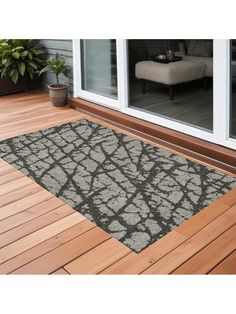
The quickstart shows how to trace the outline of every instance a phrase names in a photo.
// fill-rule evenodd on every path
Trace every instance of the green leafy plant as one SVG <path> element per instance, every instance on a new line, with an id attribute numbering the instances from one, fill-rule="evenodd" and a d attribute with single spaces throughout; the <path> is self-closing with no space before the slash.
<path id="1" fill-rule="evenodd" d="M 20 76 L 24 76 L 26 75 L 33 79 L 35 73 L 39 72 L 45 64 L 45 61 L 40 56 L 45 53 L 41 45 L 32 40 L 26 39 L 2 39 L 0 42 L 0 74 L 1 78 L 6 77 L 10 78 L 16 84 Z"/>
<path id="2" fill-rule="evenodd" d="M 54 73 L 56 77 L 56 81 L 58 86 L 60 85 L 59 82 L 59 75 L 62 74 L 66 76 L 67 78 L 68 74 L 68 67 L 67 67 L 65 59 L 58 54 L 57 52 L 54 56 L 50 57 L 47 61 L 47 65 L 40 71 L 40 75 L 43 73 L 50 71 Z"/>

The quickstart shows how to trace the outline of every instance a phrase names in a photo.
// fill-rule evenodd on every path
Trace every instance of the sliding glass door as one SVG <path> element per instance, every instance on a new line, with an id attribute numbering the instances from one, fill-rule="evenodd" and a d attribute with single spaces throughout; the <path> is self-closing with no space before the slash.
<path id="1" fill-rule="evenodd" d="M 167 39 L 143 39 L 141 40 L 128 40 L 128 60 L 129 66 L 128 70 L 129 84 L 129 107 L 176 121 L 208 131 L 213 131 L 213 40 L 207 40 L 177 39 L 173 40 Z"/>
<path id="2" fill-rule="evenodd" d="M 79 96 L 86 99 L 115 108 L 119 108 L 118 99 L 117 63 L 117 59 L 116 40 L 112 39 L 86 39 L 74 41 L 74 66 L 75 88 L 75 93 Z"/>
<path id="3" fill-rule="evenodd" d="M 74 96 L 120 111 L 124 113 L 204 140 L 231 148 L 236 149 L 236 40 L 188 39 L 161 39 L 119 40 L 109 39 L 93 40 L 73 40 L 74 82 Z"/>

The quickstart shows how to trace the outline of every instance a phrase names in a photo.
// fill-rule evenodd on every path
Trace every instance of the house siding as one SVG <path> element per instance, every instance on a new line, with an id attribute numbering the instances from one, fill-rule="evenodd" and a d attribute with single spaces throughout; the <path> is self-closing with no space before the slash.
<path id="1" fill-rule="evenodd" d="M 59 77 L 60 83 L 66 83 L 70 85 L 69 91 L 72 96 L 73 94 L 73 55 L 72 40 L 61 40 L 47 39 L 43 39 L 39 41 L 44 47 L 46 51 L 46 58 L 48 58 L 57 53 L 58 53 L 65 58 L 67 65 L 69 69 L 68 77 L 63 76 L 65 75 L 60 75 Z M 43 88 L 44 90 L 48 90 L 48 85 L 50 84 L 54 84 L 55 82 L 55 76 L 53 73 L 47 72 L 49 73 L 43 75 Z"/>

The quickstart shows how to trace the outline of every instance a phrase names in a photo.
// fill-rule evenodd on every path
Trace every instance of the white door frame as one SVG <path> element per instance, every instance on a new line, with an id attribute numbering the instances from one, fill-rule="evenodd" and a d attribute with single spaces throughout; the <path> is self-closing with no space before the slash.
<path id="1" fill-rule="evenodd" d="M 127 40 L 116 39 L 117 61 L 118 91 L 118 100 L 102 96 L 82 90 L 81 81 L 81 71 L 80 40 L 73 40 L 73 54 L 74 76 L 74 97 L 82 98 L 120 111 L 126 114 L 154 123 L 195 137 L 231 148 L 236 150 L 236 140 L 229 137 L 229 128 L 230 96 L 230 40 L 224 40 L 220 39 L 214 40 L 214 58 L 213 71 L 214 75 L 213 84 L 214 93 L 213 100 L 213 122 L 214 128 L 213 132 L 209 132 L 196 127 L 192 126 L 157 115 L 145 112 L 128 106 L 129 102 L 128 93 L 129 90 L 128 81 Z"/>
<path id="2" fill-rule="evenodd" d="M 231 82 L 230 71 L 230 58 L 230 40 L 225 40 L 222 39 L 218 40 L 214 40 L 214 91 L 213 104 L 214 102 L 213 110 L 214 140 L 215 143 L 234 149 L 236 149 L 236 140 L 230 137 L 229 133 L 230 129 L 230 86 Z"/>

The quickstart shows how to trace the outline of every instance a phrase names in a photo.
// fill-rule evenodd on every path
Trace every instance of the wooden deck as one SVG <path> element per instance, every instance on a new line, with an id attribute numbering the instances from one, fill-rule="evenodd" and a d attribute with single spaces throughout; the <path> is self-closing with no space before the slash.
<path id="1" fill-rule="evenodd" d="M 236 274 L 236 189 L 232 190 L 177 228 L 139 254 L 132 251 L 74 210 L 7 163 L 0 159 L 0 274 L 7 274 L 142 274 Z M 0 139 L 4 139 L 57 125 L 71 121 L 86 118 L 131 135 L 132 133 L 111 124 L 94 116 L 68 108 L 56 108 L 51 105 L 46 94 L 38 92 L 0 97 Z M 142 139 L 139 135 L 133 134 L 133 136 Z M 144 142 L 154 143 L 143 138 Z"/>

